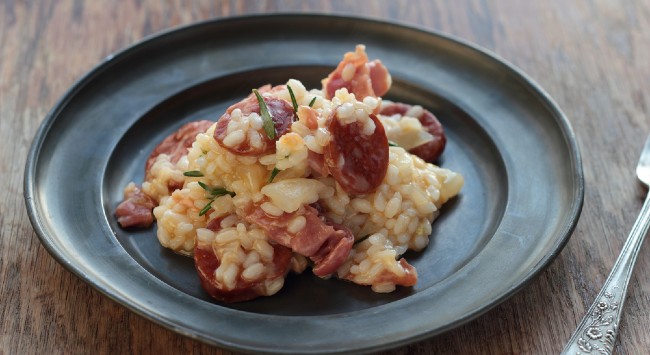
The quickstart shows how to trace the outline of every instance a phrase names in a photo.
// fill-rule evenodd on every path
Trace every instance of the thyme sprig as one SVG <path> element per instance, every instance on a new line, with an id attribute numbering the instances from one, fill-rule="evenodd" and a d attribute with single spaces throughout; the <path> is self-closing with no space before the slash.
<path id="1" fill-rule="evenodd" d="M 190 177 L 202 177 L 204 176 L 202 172 L 198 170 L 193 170 L 191 171 L 186 171 L 182 174 L 185 176 Z"/>
<path id="2" fill-rule="evenodd" d="M 217 197 L 222 196 L 227 194 L 232 196 L 233 198 L 235 195 L 235 193 L 226 189 L 222 187 L 218 187 L 212 188 L 200 181 L 198 183 L 202 188 L 213 196 Z"/>
<path id="3" fill-rule="evenodd" d="M 210 198 L 208 203 L 199 211 L 199 216 L 203 216 L 205 214 L 211 209 L 211 205 L 217 197 L 223 196 L 227 194 L 233 197 L 236 195 L 235 193 L 226 189 L 222 187 L 215 187 L 213 188 L 200 181 L 198 183 L 204 190 L 210 194 Z"/>
<path id="4" fill-rule="evenodd" d="M 274 167 L 274 168 L 269 178 L 268 183 L 271 183 L 273 180 L 277 175 L 280 171 L 277 167 Z"/>
<path id="5" fill-rule="evenodd" d="M 260 114 L 263 120 L 263 127 L 269 139 L 274 140 L 276 136 L 275 127 L 271 114 L 270 114 L 267 106 L 257 89 L 252 89 L 253 93 L 256 95 L 260 109 Z"/>
<path id="6" fill-rule="evenodd" d="M 203 216 L 204 215 L 211 209 L 211 205 L 214 201 L 212 198 L 199 212 L 199 216 Z"/>

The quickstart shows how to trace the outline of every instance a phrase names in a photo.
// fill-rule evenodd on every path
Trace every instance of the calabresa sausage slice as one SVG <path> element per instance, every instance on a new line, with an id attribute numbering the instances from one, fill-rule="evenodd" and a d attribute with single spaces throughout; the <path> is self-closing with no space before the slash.
<path id="1" fill-rule="evenodd" d="M 272 280 L 285 277 L 289 269 L 292 253 L 290 249 L 277 244 L 270 244 L 273 248 L 273 256 L 272 263 L 264 266 L 269 269 L 261 280 L 253 281 L 247 281 L 240 274 L 237 278 L 235 286 L 231 288 L 227 288 L 216 279 L 215 273 L 221 264 L 211 244 L 202 244 L 197 237 L 195 241 L 194 254 L 195 267 L 199 276 L 202 287 L 210 296 L 218 300 L 228 303 L 246 301 L 262 296 L 267 296 L 266 290 L 264 286 L 265 281 Z M 216 219 L 209 222 L 207 228 L 215 232 L 221 231 L 220 223 L 221 219 Z"/>
<path id="2" fill-rule="evenodd" d="M 124 200 L 116 208 L 115 214 L 121 227 L 125 228 L 132 227 L 149 227 L 153 222 L 154 218 L 152 210 L 157 205 L 154 199 L 143 192 L 134 183 L 130 183 L 126 188 L 124 192 Z"/>
<path id="3" fill-rule="evenodd" d="M 197 134 L 204 132 L 214 123 L 210 121 L 203 120 L 194 122 L 187 123 L 182 126 L 175 132 L 168 136 L 154 148 L 147 160 L 145 166 L 145 180 L 150 181 L 152 177 L 150 172 L 158 156 L 162 154 L 168 155 L 171 163 L 177 163 L 183 156 L 187 155 L 189 149 L 196 138 Z M 157 198 L 148 195 L 137 186 L 131 182 L 126 188 L 124 192 L 124 199 L 116 208 L 115 214 L 118 218 L 118 222 L 122 228 L 135 227 L 148 227 L 153 224 L 154 218 L 152 209 L 157 206 Z M 170 179 L 168 182 L 168 188 L 170 193 L 177 189 L 182 188 L 182 184 Z"/>
<path id="4" fill-rule="evenodd" d="M 260 292 L 254 283 L 247 282 L 240 278 L 237 282 L 237 286 L 231 290 L 224 290 L 215 279 L 215 271 L 221 264 L 211 248 L 199 247 L 195 247 L 194 254 L 195 265 L 203 288 L 210 296 L 218 300 L 228 303 L 245 301 L 266 295 Z M 288 272 L 292 255 L 290 249 L 276 244 L 273 246 L 274 250 L 274 258 L 275 270 L 271 277 L 283 277 Z"/>
<path id="5" fill-rule="evenodd" d="M 346 192 L 355 195 L 367 194 L 375 190 L 382 182 L 387 172 L 389 153 L 388 142 L 384 128 L 380 121 L 373 113 L 368 116 L 374 122 L 375 128 L 373 133 L 369 135 L 363 134 L 363 128 L 360 121 L 344 124 L 336 117 L 337 111 L 333 109 L 333 114 L 328 126 L 331 136 L 329 144 L 324 150 L 325 162 L 330 173 Z"/>
<path id="6" fill-rule="evenodd" d="M 263 97 L 263 101 L 267 107 L 273 122 L 276 136 L 272 140 L 264 130 L 258 100 L 253 94 L 243 100 L 229 107 L 225 114 L 218 121 L 214 133 L 214 138 L 222 147 L 235 154 L 242 155 L 261 155 L 274 149 L 276 140 L 289 131 L 292 123 L 296 118 L 292 105 L 285 100 L 273 97 Z M 260 95 L 264 92 L 272 92 L 281 86 L 271 88 L 265 87 L 259 89 Z"/>
<path id="7" fill-rule="evenodd" d="M 349 52 L 345 54 L 343 59 L 338 65 L 336 69 L 328 75 L 328 77 L 322 80 L 323 90 L 326 98 L 330 99 L 334 97 L 336 91 L 342 88 L 346 88 L 348 92 L 353 93 L 358 100 L 363 100 L 366 96 L 379 97 L 383 95 L 390 89 L 392 82 L 391 76 L 385 66 L 378 60 L 369 61 L 364 45 L 357 45 L 354 52 Z"/>
<path id="8" fill-rule="evenodd" d="M 279 216 L 270 216 L 260 207 L 251 205 L 247 210 L 244 218 L 251 223 L 255 224 L 266 231 L 269 238 L 282 246 L 286 247 L 299 254 L 310 258 L 314 263 L 313 271 L 315 275 L 323 277 L 333 273 L 348 257 L 354 241 L 354 237 L 351 231 L 344 226 L 333 223 L 322 217 L 316 208 L 306 205 L 292 213 L 284 213 Z M 304 219 L 304 226 L 296 231 L 290 231 L 290 224 L 296 217 Z"/>
<path id="9" fill-rule="evenodd" d="M 168 136 L 161 142 L 154 149 L 147 160 L 145 168 L 145 176 L 148 176 L 148 174 L 157 157 L 161 154 L 166 154 L 170 156 L 170 162 L 175 164 L 179 161 L 181 157 L 185 156 L 195 140 L 197 135 L 206 131 L 214 122 L 206 120 L 200 120 L 202 121 L 190 122 L 180 127 L 179 130 Z"/>
<path id="10" fill-rule="evenodd" d="M 444 150 L 446 143 L 446 138 L 443 127 L 433 113 L 421 107 L 416 113 L 414 118 L 418 119 L 425 130 L 433 136 L 433 140 L 413 148 L 409 149 L 410 153 L 418 156 L 428 162 L 434 161 L 440 157 Z M 402 103 L 392 102 L 388 103 L 384 102 L 379 113 L 386 116 L 398 115 L 403 116 L 413 109 L 414 106 Z"/>

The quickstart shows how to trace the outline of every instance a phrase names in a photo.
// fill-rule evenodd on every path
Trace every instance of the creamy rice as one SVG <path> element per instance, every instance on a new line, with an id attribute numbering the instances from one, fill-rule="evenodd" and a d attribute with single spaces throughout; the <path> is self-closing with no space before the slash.
<path id="1" fill-rule="evenodd" d="M 434 140 L 432 134 L 418 118 L 423 116 L 425 109 L 416 105 L 391 116 L 377 115 L 387 103 L 379 97 L 389 88 L 392 80 L 380 61 L 369 63 L 363 46 L 357 46 L 355 53 L 348 53 L 335 72 L 323 81 L 324 90 L 308 90 L 299 80 L 291 79 L 284 85 L 262 87 L 251 96 L 229 108 L 222 120 L 198 135 L 187 154 L 176 161 L 164 153 L 153 158 L 141 190 L 159 204 L 152 210 L 157 222 L 157 236 L 161 245 L 183 255 L 207 255 L 208 261 L 195 260 L 204 286 L 207 277 L 212 296 L 226 301 L 247 299 L 237 292 L 252 291 L 253 297 L 273 295 L 283 287 L 287 271 L 302 273 L 311 266 L 317 275 L 325 278 L 334 277 L 370 287 L 376 292 L 391 292 L 398 286 L 413 286 L 417 281 L 417 271 L 401 256 L 408 250 L 420 251 L 428 245 L 433 223 L 443 204 L 458 194 L 464 183 L 462 175 L 426 162 L 408 151 Z M 272 102 L 274 110 L 280 110 L 281 122 L 271 121 L 271 133 L 268 126 L 270 118 L 259 107 L 258 102 Z M 384 85 L 362 81 L 383 73 Z M 357 181 L 355 174 L 369 174 L 370 178 Z M 366 94 L 358 98 L 347 89 Z M 278 135 L 278 124 L 285 128 Z M 279 137 L 272 137 L 273 129 Z"/>
<path id="2" fill-rule="evenodd" d="M 213 137 L 216 124 L 198 136 L 186 158 L 175 165 L 160 156 L 152 168 L 152 178 L 143 188 L 160 199 L 160 205 L 153 210 L 158 223 L 157 235 L 161 245 L 180 253 L 192 254 L 196 238 L 205 243 L 210 241 L 221 263 L 214 276 L 227 289 L 233 286 L 236 279 L 257 280 L 263 276 L 274 251 L 264 230 L 245 223 L 238 216 L 248 205 L 262 202 L 261 207 L 268 215 L 278 216 L 296 211 L 300 206 L 318 202 L 324 209 L 327 218 L 350 229 L 358 241 L 346 261 L 334 275 L 362 285 L 369 285 L 377 292 L 391 292 L 409 273 L 399 261 L 402 254 L 408 250 L 421 250 L 428 245 L 432 221 L 436 218 L 443 203 L 458 193 L 464 182 L 461 175 L 426 162 L 399 147 L 390 147 L 388 168 L 384 180 L 374 192 L 359 196 L 351 196 L 330 176 L 314 178 L 308 164 L 309 151 L 320 154 L 331 140 L 326 122 L 334 109 L 345 123 L 358 122 L 363 125 L 363 133 L 372 134 L 374 127 L 368 117 L 379 104 L 379 100 L 369 97 L 360 102 L 344 89 L 338 91 L 332 100 L 325 99 L 319 90 L 307 91 L 299 81 L 292 79 L 289 83 L 301 108 L 291 130 L 277 141 L 275 152 L 259 156 L 243 156 L 232 153 L 217 143 Z M 219 186 L 235 193 L 234 197 L 226 195 L 213 199 L 210 212 L 200 216 L 200 211 L 211 201 L 198 181 L 210 186 Z M 247 122 L 229 125 L 228 130 L 232 135 L 239 129 L 259 128 L 259 114 L 247 115 Z M 262 295 L 273 294 L 282 287 L 281 278 L 266 282 Z M 165 197 L 165 189 L 170 179 L 177 180 L 182 177 L 184 187 Z M 209 220 L 223 218 L 220 231 L 214 232 L 205 228 Z M 304 228 L 304 216 L 291 221 L 288 228 L 293 232 Z M 262 94 L 291 101 L 287 89 Z M 183 177 L 178 171 L 199 170 L 203 177 Z M 300 272 L 307 266 L 306 258 L 294 259 L 295 269 Z M 267 182 L 274 167 L 281 171 L 272 182 Z M 310 110 L 315 111 L 316 124 L 308 122 Z M 306 106 L 316 97 L 313 107 Z M 243 137 L 234 137 L 231 141 L 239 141 Z M 233 114 L 241 116 L 237 109 Z"/>

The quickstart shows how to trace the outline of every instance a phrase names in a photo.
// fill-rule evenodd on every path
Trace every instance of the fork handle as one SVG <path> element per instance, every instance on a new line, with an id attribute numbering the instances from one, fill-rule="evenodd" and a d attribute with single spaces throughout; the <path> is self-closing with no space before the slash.
<path id="1" fill-rule="evenodd" d="M 598 295 L 562 352 L 562 354 L 612 354 L 628 286 L 639 251 L 650 224 L 650 191 L 646 196 L 644 204 L 638 217 L 609 276 Z"/>

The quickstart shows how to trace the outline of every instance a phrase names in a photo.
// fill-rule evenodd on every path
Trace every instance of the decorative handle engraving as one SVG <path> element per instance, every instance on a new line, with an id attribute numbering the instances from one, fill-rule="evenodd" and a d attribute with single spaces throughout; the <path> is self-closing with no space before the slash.
<path id="1" fill-rule="evenodd" d="M 620 310 L 622 309 L 619 305 L 623 296 L 624 298 L 624 293 L 617 289 L 618 293 L 609 292 L 605 292 L 601 300 L 595 304 L 594 310 L 590 309 L 585 327 L 580 328 L 581 332 L 576 342 L 580 351 L 584 353 L 591 354 L 595 353 L 600 354 L 611 354 L 616 338 L 618 325 L 616 320 L 620 319 Z"/>
<path id="2" fill-rule="evenodd" d="M 650 225 L 650 194 L 648 194 L 639 215 L 617 260 L 601 291 L 562 352 L 562 354 L 611 354 L 615 344 L 619 324 L 626 295 L 627 288 L 639 250 Z"/>

